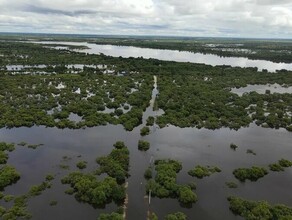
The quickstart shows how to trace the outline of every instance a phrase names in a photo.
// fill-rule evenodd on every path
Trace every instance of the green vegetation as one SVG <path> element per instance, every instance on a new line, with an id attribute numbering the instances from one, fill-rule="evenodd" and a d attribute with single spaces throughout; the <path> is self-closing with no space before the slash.
<path id="1" fill-rule="evenodd" d="M 217 167 L 209 166 L 204 167 L 204 166 L 197 165 L 195 168 L 189 171 L 188 172 L 189 175 L 194 177 L 194 176 L 198 178 L 202 178 L 208 176 L 209 176 L 214 173 L 219 172 L 221 172 L 221 169 Z"/>
<path id="2" fill-rule="evenodd" d="M 78 74 L 46 75 L 22 75 L 12 76 L 8 75 L 2 76 L 0 70 L 1 80 L 4 84 L 9 85 L 9 88 L 0 87 L 1 107 L 3 114 L 0 115 L 0 127 L 8 127 L 8 128 L 25 126 L 30 127 L 36 125 L 43 125 L 49 127 L 68 128 L 75 129 L 109 124 L 122 124 L 126 130 L 131 130 L 142 123 L 142 114 L 148 105 L 151 95 L 151 87 L 154 79 L 149 75 L 135 75 L 120 77 L 113 75 L 101 75 L 93 74 L 89 76 L 82 76 Z M 74 121 L 69 118 L 71 113 L 80 117 L 81 121 Z M 126 103 L 132 107 L 128 112 L 124 113 L 122 109 Z M 113 113 L 108 113 L 104 110 L 107 108 L 113 110 Z M 40 145 L 28 145 L 28 147 L 35 148 Z M 80 88 L 80 93 L 76 91 Z M 132 88 L 136 91 L 131 92 Z"/>
<path id="3" fill-rule="evenodd" d="M 75 197 L 80 201 L 88 203 L 94 206 L 104 206 L 109 203 L 113 201 L 117 203 L 122 202 L 125 198 L 125 190 L 124 186 L 118 184 L 115 178 L 110 177 L 106 177 L 105 179 L 101 181 L 97 180 L 96 176 L 91 174 L 86 174 L 78 172 L 73 172 L 66 176 L 62 180 L 62 184 L 69 184 L 74 191 Z"/>
<path id="4" fill-rule="evenodd" d="M 45 179 L 45 180 L 50 182 L 50 181 L 54 180 L 54 176 L 52 174 L 48 174 Z"/>
<path id="5" fill-rule="evenodd" d="M 153 126 L 155 121 L 155 118 L 153 116 L 149 116 L 147 119 L 146 124 L 148 126 Z"/>
<path id="6" fill-rule="evenodd" d="M 9 157 L 8 154 L 2 151 L 0 151 L 0 164 L 6 164 Z"/>
<path id="7" fill-rule="evenodd" d="M 144 175 L 145 179 L 149 180 L 150 179 L 153 177 L 152 171 L 152 167 L 149 167 L 145 170 Z"/>
<path id="8" fill-rule="evenodd" d="M 139 139 L 138 145 L 138 149 L 142 151 L 146 151 L 149 150 L 150 146 L 150 143 L 148 141 L 140 140 Z"/>
<path id="9" fill-rule="evenodd" d="M 196 190 L 197 186 L 195 182 L 192 182 L 188 183 L 188 186 L 190 186 L 192 190 Z"/>
<path id="10" fill-rule="evenodd" d="M 187 218 L 187 217 L 184 213 L 180 212 L 177 212 L 173 214 L 169 214 L 163 219 L 168 220 L 186 220 Z"/>
<path id="11" fill-rule="evenodd" d="M 0 87 L 1 107 L 3 114 L 0 115 L 0 127 L 13 127 L 41 125 L 52 127 L 75 129 L 109 124 L 121 124 L 129 131 L 142 123 L 142 113 L 149 104 L 153 82 L 153 74 L 157 74 L 159 93 L 155 102 L 155 107 L 164 110 L 165 114 L 157 117 L 156 122 L 161 128 L 169 124 L 181 127 L 192 127 L 214 129 L 225 127 L 236 129 L 247 126 L 253 122 L 264 127 L 284 128 L 292 132 L 291 111 L 291 94 L 260 94 L 253 92 L 245 94 L 241 97 L 231 92 L 231 88 L 237 88 L 257 84 L 277 83 L 283 86 L 292 86 L 292 74 L 284 69 L 276 74 L 272 74 L 266 71 L 259 72 L 256 68 L 242 68 L 226 66 L 219 66 L 213 67 L 208 65 L 162 61 L 153 59 L 112 57 L 102 55 L 89 54 L 66 50 L 57 50 L 41 45 L 21 42 L 5 41 L 0 45 L 1 63 L 0 73 L 2 85 L 10 85 Z M 11 71 L 6 70 L 6 66 L 14 64 L 30 66 L 24 69 Z M 75 74 L 69 74 L 77 71 L 67 65 L 71 64 L 81 64 L 88 65 L 95 65 L 92 67 L 86 66 Z M 77 122 L 69 119 L 71 113 L 78 115 L 82 119 Z M 36 64 L 45 65 L 40 69 L 48 75 L 37 74 L 40 70 Z M 113 71 L 112 75 L 103 73 L 107 70 Z M 149 124 L 152 124 L 153 119 L 149 118 Z M 169 40 L 163 43 L 169 46 Z M 146 43 L 137 40 L 137 44 Z M 106 108 L 111 110 L 111 113 L 107 113 Z M 281 57 L 286 57 L 281 51 Z M 96 64 L 102 64 L 100 69 Z M 116 76 L 122 73 L 123 77 Z M 24 76 L 23 72 L 29 73 Z M 129 109 L 128 113 L 123 111 Z"/>
<path id="12" fill-rule="evenodd" d="M 264 168 L 254 166 L 250 168 L 239 168 L 234 170 L 233 173 L 236 178 L 243 182 L 247 179 L 253 181 L 257 181 L 258 179 L 263 177 L 268 174 L 268 171 Z"/>
<path id="13" fill-rule="evenodd" d="M 144 136 L 149 134 L 150 132 L 150 131 L 149 127 L 148 127 L 144 126 L 146 127 L 141 128 L 140 132 L 141 136 Z"/>
<path id="14" fill-rule="evenodd" d="M 101 214 L 98 218 L 97 220 L 122 220 L 124 219 L 122 214 L 116 213 L 117 212 L 113 212 L 110 214 Z"/>
<path id="15" fill-rule="evenodd" d="M 119 149 L 126 148 L 126 147 L 125 143 L 121 141 L 117 141 L 113 146 L 117 149 Z"/>
<path id="16" fill-rule="evenodd" d="M 292 161 L 291 161 L 284 159 L 280 159 L 282 160 L 278 160 L 280 161 L 278 162 L 280 166 L 285 167 L 291 167 L 292 165 Z"/>
<path id="17" fill-rule="evenodd" d="M 111 152 L 108 156 L 100 157 L 97 158 L 96 161 L 100 166 L 98 173 L 107 173 L 109 176 L 114 178 L 120 183 L 124 182 L 127 177 L 128 177 L 129 163 L 129 151 L 126 146 L 119 148 L 120 147 L 119 145 L 117 149 L 117 147 L 111 151 Z"/>
<path id="18" fill-rule="evenodd" d="M 0 190 L 2 190 L 7 186 L 11 184 L 15 183 L 20 179 L 20 175 L 16 170 L 15 168 L 9 165 L 6 165 L 0 168 Z"/>
<path id="19" fill-rule="evenodd" d="M 227 187 L 232 188 L 236 188 L 239 186 L 234 182 L 227 182 L 225 183 Z"/>
<path id="20" fill-rule="evenodd" d="M 85 161 L 80 161 L 75 165 L 80 169 L 85 169 L 87 166 L 87 162 Z"/>
<path id="21" fill-rule="evenodd" d="M 187 185 L 181 185 L 176 183 L 176 179 L 177 173 L 183 168 L 180 162 L 173 160 L 155 160 L 155 168 L 156 172 L 155 179 L 151 179 L 147 181 L 146 187 L 146 191 L 148 194 L 150 190 L 152 196 L 156 196 L 160 198 L 166 198 L 170 197 L 178 199 L 180 203 L 187 205 L 197 202 L 197 195 L 193 192 L 191 187 Z"/>
<path id="22" fill-rule="evenodd" d="M 41 183 L 42 184 L 31 186 L 31 187 L 28 194 L 30 194 L 28 195 L 32 197 L 36 196 L 41 195 L 42 192 L 49 188 L 51 188 L 51 183 L 49 181 L 45 181 Z"/>
<path id="23" fill-rule="evenodd" d="M 237 88 L 246 86 L 248 84 L 264 84 L 276 82 L 284 86 L 290 86 L 292 81 L 292 74 L 280 72 L 272 76 L 271 73 L 257 72 L 251 69 L 246 68 L 214 67 L 204 66 L 193 68 L 184 66 L 184 70 L 178 69 L 179 63 L 172 70 L 166 71 L 161 71 L 158 82 L 159 94 L 156 100 L 159 108 L 166 112 L 162 115 L 157 117 L 156 122 L 161 128 L 169 124 L 181 127 L 191 127 L 213 129 L 217 129 L 222 127 L 226 127 L 237 130 L 238 128 L 249 126 L 250 123 L 254 122 L 258 125 L 273 128 L 284 128 L 292 131 L 291 117 L 289 113 L 292 109 L 292 94 L 287 93 L 283 94 L 276 93 L 270 94 L 259 94 L 255 92 L 251 92 L 240 96 L 231 92 L 231 88 Z"/>
<path id="24" fill-rule="evenodd" d="M 28 199 L 40 195 L 43 191 L 51 186 L 51 184 L 49 180 L 47 180 L 36 186 L 32 186 L 28 193 L 23 195 L 17 196 L 7 195 L 2 198 L 7 202 L 12 202 L 12 204 L 9 208 L 1 207 L 0 205 L 0 215 L 1 219 L 6 220 L 27 219 L 33 218 L 32 217 L 32 216 L 29 212 L 27 206 Z"/>
<path id="25" fill-rule="evenodd" d="M 291 167 L 292 165 L 292 161 L 286 160 L 287 159 L 282 159 L 277 162 L 279 163 L 269 164 L 269 167 L 271 171 L 275 171 L 279 172 L 280 171 L 284 171 L 284 168 Z"/>
<path id="26" fill-rule="evenodd" d="M 275 171 L 279 172 L 280 171 L 284 171 L 284 169 L 279 163 L 275 163 L 273 164 L 269 164 L 269 167 L 271 171 Z"/>
<path id="27" fill-rule="evenodd" d="M 15 145 L 12 143 L 0 142 L 0 151 L 7 151 L 11 152 L 15 150 Z"/>
<path id="28" fill-rule="evenodd" d="M 5 195 L 3 198 L 3 199 L 5 202 L 9 202 L 14 199 L 14 196 L 12 195 Z"/>
<path id="29" fill-rule="evenodd" d="M 158 220 L 158 219 L 157 215 L 153 212 L 149 213 L 151 214 L 148 213 L 148 220 Z"/>
<path id="30" fill-rule="evenodd" d="M 231 196 L 233 197 L 228 197 L 228 200 L 230 204 L 230 209 L 234 214 L 242 216 L 244 219 L 249 220 L 261 219 L 262 220 L 272 220 L 276 219 L 287 220 L 292 218 L 292 208 L 288 207 L 284 205 L 277 205 L 273 206 L 269 205 L 266 201 L 260 201 L 258 202 L 245 200 L 241 198 L 235 197 Z"/>
<path id="31" fill-rule="evenodd" d="M 0 215 L 1 219 L 5 220 L 20 219 L 18 218 L 25 219 L 29 219 L 33 216 L 28 212 L 27 207 L 27 201 L 28 197 L 25 195 L 21 196 L 19 196 L 14 198 L 13 203 L 15 203 L 11 207 L 6 209 L 6 208 L 0 206 Z"/>

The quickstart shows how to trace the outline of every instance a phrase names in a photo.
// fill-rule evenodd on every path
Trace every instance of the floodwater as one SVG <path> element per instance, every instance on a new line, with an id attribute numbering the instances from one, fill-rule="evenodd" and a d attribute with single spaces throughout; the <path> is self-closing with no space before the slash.
<path id="1" fill-rule="evenodd" d="M 14 152 L 10 153 L 8 163 L 13 165 L 21 174 L 21 179 L 15 184 L 5 188 L 5 193 L 16 194 L 26 193 L 31 185 L 41 183 L 47 174 L 51 173 L 56 175 L 52 188 L 46 190 L 42 195 L 29 200 L 29 209 L 33 216 L 33 220 L 69 219 L 76 220 L 82 219 L 91 220 L 96 220 L 100 213 L 115 211 L 117 205 L 111 204 L 107 205 L 105 209 L 95 209 L 88 204 L 77 202 L 73 196 L 64 193 L 69 185 L 61 185 L 60 180 L 63 176 L 72 171 L 77 170 L 76 163 L 81 160 L 86 160 L 89 166 L 81 172 L 92 171 L 97 168 L 95 161 L 96 157 L 107 155 L 113 149 L 112 145 L 119 140 L 124 141 L 130 150 L 130 176 L 127 180 L 129 184 L 127 190 L 129 201 L 127 208 L 127 220 L 146 220 L 148 210 L 154 211 L 161 220 L 167 214 L 179 211 L 186 213 L 189 220 L 216 220 L 221 219 L 228 220 L 243 219 L 232 214 L 228 207 L 227 196 L 234 195 L 253 200 L 266 200 L 272 204 L 281 203 L 292 207 L 291 183 L 292 179 L 292 168 L 288 168 L 283 172 L 272 172 L 255 182 L 240 183 L 233 177 L 232 172 L 235 168 L 243 167 L 260 166 L 268 168 L 268 164 L 273 163 L 283 158 L 292 160 L 292 150 L 291 146 L 292 134 L 283 129 L 276 130 L 258 127 L 253 124 L 248 128 L 243 128 L 237 131 L 224 128 L 213 130 L 190 128 L 181 128 L 170 126 L 160 129 L 156 126 L 151 127 L 151 133 L 144 137 L 140 137 L 140 129 L 144 126 L 148 116 L 163 114 L 162 110 L 152 111 L 155 97 L 159 93 L 155 82 L 151 101 L 143 116 L 143 124 L 129 132 L 125 131 L 121 125 L 110 125 L 76 130 L 39 127 L 6 129 L 0 129 L 0 137 L 1 141 L 17 143 L 23 141 L 34 144 L 41 143 L 45 145 L 34 150 L 18 146 Z M 194 180 L 197 184 L 198 202 L 190 208 L 181 207 L 176 199 L 164 199 L 152 198 L 150 206 L 145 195 L 145 180 L 143 176 L 145 170 L 149 164 L 151 157 L 155 159 L 165 159 L 169 158 L 181 161 L 183 165 L 182 171 L 178 175 L 178 182 L 184 184 Z M 221 168 L 223 172 L 201 179 L 188 176 L 187 171 L 191 169 L 196 165 L 213 165 Z M 150 141 L 151 146 L 148 152 L 140 152 L 137 147 L 139 139 Z M 235 181 L 240 186 L 236 189 L 230 189 L 225 186 L 225 181 Z M 230 143 L 236 143 L 239 147 L 235 152 L 229 148 Z M 67 170 L 59 168 L 60 164 L 69 165 L 71 169 Z M 246 149 L 252 149 L 257 155 L 246 154 Z M 55 206 L 48 206 L 51 200 L 55 200 L 59 203 Z M 71 157 L 69 160 L 62 160 L 63 156 Z"/>
<path id="2" fill-rule="evenodd" d="M 267 90 L 269 90 L 271 94 L 276 93 L 281 93 L 279 94 L 287 93 L 291 94 L 292 92 L 292 87 L 284 87 L 276 83 L 274 84 L 258 85 L 247 85 L 246 87 L 236 88 L 232 88 L 230 92 L 235 93 L 241 96 L 245 93 L 253 92 L 253 91 L 258 93 L 261 94 L 265 94 Z"/>
<path id="3" fill-rule="evenodd" d="M 81 42 L 62 42 L 43 41 L 39 42 L 33 42 L 36 43 L 51 44 L 74 45 L 80 45 L 88 47 L 88 49 L 74 50 L 91 54 L 98 54 L 102 53 L 109 56 L 118 57 L 120 56 L 128 58 L 129 57 L 142 57 L 147 59 L 151 58 L 156 59 L 167 61 L 188 62 L 195 63 L 202 63 L 213 66 L 220 65 L 229 65 L 235 67 L 256 67 L 260 70 L 266 69 L 271 72 L 276 72 L 276 70 L 286 69 L 287 70 L 292 70 L 292 63 L 277 63 L 269 61 L 263 60 L 252 60 L 247 58 L 241 57 L 223 57 L 216 55 L 210 54 L 196 53 L 184 51 L 172 50 L 153 49 L 149 48 L 143 48 L 128 46 L 103 45 L 99 45 L 91 43 Z"/>

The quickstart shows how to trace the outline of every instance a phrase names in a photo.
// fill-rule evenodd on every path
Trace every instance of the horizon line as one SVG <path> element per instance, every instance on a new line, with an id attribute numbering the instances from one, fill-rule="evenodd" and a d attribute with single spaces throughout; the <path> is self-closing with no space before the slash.
<path id="1" fill-rule="evenodd" d="M 194 38 L 192 39 L 199 38 L 204 38 L 209 39 L 213 38 L 228 39 L 245 39 L 266 40 L 292 40 L 292 36 L 291 38 L 287 38 L 267 37 L 242 37 L 222 36 L 223 37 L 217 36 L 192 36 L 172 35 L 143 35 L 138 34 L 134 35 L 116 34 L 88 34 L 80 33 L 82 34 L 74 33 L 61 33 L 33 32 L 10 32 L 0 31 L 0 35 L 50 35 L 54 35 L 59 36 L 63 35 L 68 36 L 73 36 L 77 37 L 79 36 L 100 37 L 114 37 L 119 38 L 117 37 L 126 38 L 145 37 L 152 38 L 156 38 L 154 37 L 161 38 Z"/>

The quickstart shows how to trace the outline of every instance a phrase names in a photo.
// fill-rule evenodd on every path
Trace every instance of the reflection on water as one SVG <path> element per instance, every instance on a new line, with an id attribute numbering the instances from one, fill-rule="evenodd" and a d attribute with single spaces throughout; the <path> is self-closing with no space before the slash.
<path id="1" fill-rule="evenodd" d="M 147 117 L 164 113 L 160 111 L 153 111 L 153 106 L 157 93 L 156 76 L 150 105 L 143 114 L 143 124 L 128 133 L 121 125 L 110 125 L 76 130 L 39 127 L 6 129 L 0 129 L 0 137 L 1 141 L 18 143 L 22 141 L 30 143 L 40 143 L 45 144 L 35 150 L 19 147 L 11 153 L 8 163 L 12 164 L 21 174 L 21 178 L 18 183 L 6 188 L 4 193 L 11 194 L 19 194 L 26 193 L 31 185 L 38 184 L 42 182 L 47 174 L 51 173 L 56 175 L 52 188 L 47 190 L 40 196 L 30 200 L 29 207 L 33 215 L 33 220 L 69 219 L 76 220 L 82 219 L 95 220 L 100 213 L 116 211 L 116 204 L 108 204 L 105 209 L 95 209 L 87 204 L 77 202 L 74 197 L 64 193 L 68 186 L 61 185 L 60 180 L 63 176 L 76 169 L 76 163 L 81 160 L 88 161 L 88 166 L 83 172 L 92 171 L 98 167 L 94 160 L 98 157 L 106 155 L 113 149 L 112 145 L 119 140 L 124 141 L 130 150 L 130 174 L 128 190 L 129 201 L 127 212 L 127 220 L 134 220 L 146 219 L 146 214 L 148 210 L 154 211 L 161 220 L 168 213 L 179 211 L 186 213 L 190 219 L 211 220 L 223 219 L 227 220 L 240 219 L 232 214 L 229 210 L 226 196 L 235 195 L 254 200 L 266 200 L 273 204 L 280 203 L 292 206 L 291 184 L 292 180 L 292 168 L 288 168 L 283 172 L 271 172 L 265 177 L 255 182 L 238 183 L 239 189 L 230 189 L 225 186 L 226 181 L 236 181 L 231 172 L 236 168 L 256 165 L 266 167 L 282 158 L 292 159 L 292 153 L 291 142 L 292 134 L 282 129 L 276 130 L 259 127 L 255 125 L 235 131 L 227 128 L 222 128 L 214 131 L 205 129 L 187 128 L 181 128 L 170 126 L 160 129 L 154 126 L 149 136 L 140 137 L 140 129 L 145 125 Z M 145 197 L 145 186 L 146 182 L 143 176 L 145 170 L 148 166 L 151 156 L 155 159 L 172 158 L 182 162 L 183 168 L 178 177 L 178 182 L 185 184 L 194 180 L 197 184 L 198 202 L 191 208 L 182 208 L 176 199 L 152 199 L 150 208 Z M 200 180 L 187 175 L 187 171 L 196 165 L 213 165 L 221 168 L 222 172 Z M 145 152 L 139 151 L 137 145 L 140 138 L 149 141 L 151 146 L 149 151 Z M 236 143 L 239 147 L 235 152 L 229 148 L 230 143 Z M 70 170 L 60 169 L 59 164 L 69 165 Z M 48 206 L 51 200 L 59 201 L 57 206 Z M 256 152 L 256 156 L 246 153 L 247 149 L 251 149 Z M 71 119 L 79 120 L 76 115 L 70 114 Z M 63 160 L 64 155 L 69 159 Z"/>
<path id="2" fill-rule="evenodd" d="M 219 218 L 229 220 L 236 219 L 228 208 L 226 197 L 230 195 L 238 195 L 248 199 L 267 200 L 272 203 L 282 203 L 292 206 L 292 197 L 290 184 L 292 180 L 292 168 L 288 169 L 284 172 L 276 173 L 272 172 L 256 182 L 239 183 L 239 189 L 228 189 L 225 185 L 225 181 L 236 181 L 232 174 L 233 169 L 240 167 L 246 167 L 257 165 L 265 167 L 281 158 L 291 159 L 292 151 L 290 144 L 292 134 L 282 130 L 274 130 L 253 126 L 235 131 L 224 128 L 213 131 L 205 129 L 186 128 L 182 129 L 172 126 L 157 130 L 144 138 L 151 143 L 151 149 L 147 152 L 140 152 L 137 148 L 137 143 L 140 138 L 139 131 L 141 126 L 130 132 L 126 132 L 122 126 L 107 125 L 98 127 L 76 130 L 48 128 L 41 127 L 6 129 L 1 129 L 0 135 L 1 141 L 16 142 L 25 141 L 31 143 L 41 143 L 45 145 L 35 150 L 18 147 L 14 152 L 10 153 L 9 163 L 15 166 L 21 174 L 21 178 L 17 184 L 7 187 L 6 193 L 16 194 L 25 193 L 32 184 L 39 184 L 49 172 L 57 175 L 52 187 L 40 196 L 32 199 L 29 206 L 33 214 L 33 219 L 81 219 L 95 220 L 100 213 L 115 211 L 115 205 L 108 205 L 105 210 L 96 210 L 87 204 L 79 204 L 74 197 L 65 194 L 66 186 L 60 185 L 60 178 L 72 170 L 77 170 L 76 163 L 80 160 L 88 160 L 88 166 L 85 171 L 93 171 L 97 166 L 95 162 L 96 157 L 108 154 L 112 149 L 112 145 L 118 140 L 124 141 L 129 147 L 131 156 L 129 186 L 128 190 L 129 198 L 128 211 L 127 215 L 129 220 L 146 219 L 146 212 L 148 208 L 147 202 L 144 198 L 145 192 L 145 182 L 143 175 L 152 155 L 155 159 L 162 158 L 173 158 L 183 162 L 183 169 L 179 175 L 179 183 L 186 183 L 194 180 L 197 184 L 197 193 L 200 200 L 190 209 L 180 207 L 178 201 L 174 199 L 152 199 L 150 209 L 156 212 L 160 218 L 169 212 L 180 211 L 184 212 L 192 219 L 210 220 Z M 221 168 L 222 172 L 200 180 L 187 176 L 187 171 L 198 164 L 203 165 L 215 165 Z M 236 151 L 232 151 L 229 146 L 231 142 L 236 143 L 239 147 Z M 70 166 L 70 170 L 61 170 L 57 165 L 66 164 Z M 255 156 L 246 154 L 246 149 L 252 149 L 258 154 Z M 49 206 L 50 200 L 58 200 L 58 205 L 54 207 Z M 61 159 L 64 155 L 73 159 L 65 162 Z M 78 155 L 83 155 L 79 159 Z"/>
<path id="3" fill-rule="evenodd" d="M 288 93 L 292 94 L 292 87 L 284 87 L 280 85 L 275 83 L 276 84 L 258 85 L 247 85 L 246 87 L 236 88 L 232 88 L 230 92 L 235 93 L 241 96 L 245 93 L 253 92 L 254 91 L 260 94 L 265 94 L 268 89 L 272 95 L 272 93 L 279 93 L 281 93 L 279 94 Z"/>
<path id="4" fill-rule="evenodd" d="M 217 55 L 197 53 L 188 52 L 184 51 L 172 50 L 164 50 L 158 49 L 142 48 L 127 46 L 102 45 L 98 45 L 90 43 L 82 42 L 49 42 L 44 41 L 40 42 L 34 42 L 37 43 L 51 44 L 74 45 L 81 45 L 86 46 L 90 49 L 80 50 L 75 51 L 85 52 L 91 54 L 98 54 L 102 53 L 106 55 L 117 57 L 121 56 L 124 57 L 136 57 L 151 58 L 163 60 L 168 61 L 189 62 L 194 63 L 203 63 L 209 65 L 227 65 L 243 67 L 257 67 L 259 70 L 266 69 L 271 72 L 274 72 L 281 69 L 292 70 L 292 64 L 282 63 L 275 63 L 270 61 L 262 60 L 252 60 L 247 58 L 239 57 L 221 57 Z"/>

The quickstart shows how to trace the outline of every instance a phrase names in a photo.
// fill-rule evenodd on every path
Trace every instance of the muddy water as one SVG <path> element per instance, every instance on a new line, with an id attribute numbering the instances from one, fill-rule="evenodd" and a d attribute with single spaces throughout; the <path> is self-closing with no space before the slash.
<path id="1" fill-rule="evenodd" d="M 44 145 L 35 150 L 19 147 L 10 154 L 8 163 L 13 165 L 21 174 L 21 179 L 15 184 L 6 188 L 5 193 L 18 195 L 27 192 L 31 185 L 38 184 L 42 182 L 47 174 L 51 173 L 56 175 L 52 188 L 45 191 L 41 196 L 31 199 L 29 203 L 29 210 L 33 213 L 33 220 L 66 219 L 77 220 L 81 219 L 94 220 L 102 213 L 116 211 L 116 204 L 109 204 L 103 209 L 95 209 L 87 204 L 77 202 L 74 197 L 63 193 L 69 187 L 60 183 L 62 177 L 73 170 L 77 170 L 76 163 L 81 160 L 86 160 L 89 166 L 82 172 L 93 171 L 97 166 L 95 162 L 96 157 L 106 155 L 113 149 L 112 145 L 119 140 L 125 141 L 130 150 L 130 172 L 131 176 L 128 180 L 128 190 L 129 201 L 127 209 L 127 219 L 132 220 L 146 219 L 148 209 L 154 212 L 162 219 L 166 214 L 177 211 L 181 211 L 187 214 L 190 220 L 197 219 L 203 220 L 222 219 L 226 220 L 241 219 L 235 216 L 229 211 L 226 197 L 230 195 L 237 195 L 247 199 L 266 200 L 273 204 L 280 203 L 292 206 L 292 193 L 291 189 L 292 175 L 292 168 L 287 169 L 283 172 L 271 172 L 266 176 L 256 182 L 239 183 L 232 175 L 233 169 L 241 167 L 249 167 L 254 165 L 266 167 L 280 159 L 284 158 L 292 160 L 292 149 L 291 144 L 292 134 L 282 129 L 276 130 L 263 128 L 252 125 L 248 128 L 243 128 L 237 131 L 224 128 L 213 131 L 205 129 L 186 128 L 182 129 L 172 126 L 160 129 L 156 126 L 151 127 L 151 135 L 140 137 L 140 129 L 145 125 L 147 117 L 163 114 L 163 110 L 153 111 L 153 105 L 158 92 L 156 82 L 157 78 L 155 76 L 151 102 L 143 115 L 143 124 L 130 132 L 125 131 L 121 125 L 110 125 L 76 130 L 39 127 L 7 129 L 0 129 L 0 140 L 17 143 L 23 141 L 33 144 L 43 143 Z M 145 195 L 145 181 L 143 175 L 150 162 L 151 156 L 155 159 L 168 158 L 177 159 L 183 163 L 183 169 L 178 176 L 178 183 L 187 183 L 194 180 L 197 184 L 198 202 L 190 208 L 181 207 L 176 199 L 164 199 L 152 198 L 150 206 Z M 200 180 L 187 175 L 187 171 L 196 165 L 214 165 L 221 168 L 222 172 Z M 137 148 L 138 139 L 148 140 L 152 146 L 148 152 L 140 152 Z M 230 189 L 225 186 L 225 181 L 236 181 L 239 185 L 238 189 Z M 229 148 L 230 143 L 236 143 L 239 147 L 235 152 Z M 71 169 L 67 170 L 59 168 L 60 164 L 69 165 Z M 59 201 L 56 206 L 48 206 L 51 200 Z M 255 151 L 256 155 L 246 154 L 247 148 Z M 62 160 L 63 155 L 72 159 Z"/>

